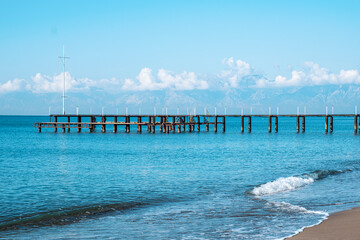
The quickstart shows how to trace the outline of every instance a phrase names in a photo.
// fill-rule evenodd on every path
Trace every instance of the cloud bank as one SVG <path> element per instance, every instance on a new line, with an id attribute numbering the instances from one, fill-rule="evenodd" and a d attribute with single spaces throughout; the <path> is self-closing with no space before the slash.
<path id="1" fill-rule="evenodd" d="M 313 62 L 305 62 L 302 70 L 294 70 L 289 73 L 289 76 L 278 75 L 272 78 L 259 73 L 248 63 L 242 60 L 231 57 L 223 60 L 224 69 L 219 74 L 206 76 L 200 76 L 193 72 L 184 71 L 181 73 L 175 73 L 171 71 L 163 69 L 159 69 L 155 74 L 151 68 L 143 68 L 135 78 L 121 79 L 115 78 L 94 80 L 89 78 L 75 78 L 68 72 L 65 73 L 66 83 L 65 87 L 66 91 L 77 92 L 86 92 L 94 89 L 111 93 L 118 92 L 157 91 L 166 90 L 183 91 L 206 90 L 225 90 L 250 88 L 253 89 L 285 89 L 293 87 L 304 87 L 334 85 L 355 84 L 360 84 L 360 75 L 357 69 L 341 70 L 337 73 L 334 73 L 329 70 Z M 41 93 L 61 93 L 63 88 L 63 73 L 52 76 L 39 73 L 27 80 L 15 78 L 0 85 L 0 94 L 6 94 L 11 92 L 26 91 L 36 94 Z"/>

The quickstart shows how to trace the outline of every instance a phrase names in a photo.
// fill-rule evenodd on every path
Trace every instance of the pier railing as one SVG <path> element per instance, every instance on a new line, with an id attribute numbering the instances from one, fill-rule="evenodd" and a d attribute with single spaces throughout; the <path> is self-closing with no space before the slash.
<path id="1" fill-rule="evenodd" d="M 96 127 L 101 127 L 101 132 L 106 132 L 108 126 L 112 126 L 112 130 L 115 134 L 122 125 L 126 133 L 130 133 L 130 126 L 137 126 L 137 132 L 141 133 L 144 126 L 148 132 L 155 133 L 157 127 L 162 133 L 176 132 L 181 133 L 187 130 L 190 132 L 195 131 L 196 125 L 196 131 L 200 131 L 203 124 L 208 132 L 209 126 L 214 125 L 214 132 L 218 132 L 218 125 L 222 125 L 222 131 L 225 132 L 226 128 L 226 118 L 240 118 L 241 133 L 244 133 L 244 129 L 245 119 L 247 119 L 248 127 L 248 132 L 251 133 L 252 125 L 252 118 L 268 118 L 268 133 L 272 132 L 272 122 L 274 119 L 274 131 L 276 134 L 279 130 L 278 118 L 283 117 L 287 117 L 296 118 L 296 132 L 300 133 L 300 118 L 301 120 L 301 132 L 305 132 L 305 118 L 312 117 L 322 117 L 325 121 L 325 133 L 333 132 L 334 128 L 334 122 L 333 117 L 350 117 L 354 118 L 354 133 L 360 132 L 360 115 L 356 114 L 312 114 L 300 115 L 296 114 L 268 115 L 254 114 L 256 115 L 167 115 L 98 115 L 94 114 L 90 115 L 75 115 L 71 114 L 67 115 L 57 114 L 50 115 L 50 122 L 37 122 L 33 125 L 41 132 L 43 128 L 52 128 L 57 133 L 59 128 L 64 132 L 70 132 L 70 129 L 77 129 L 77 132 L 81 132 L 83 128 L 91 132 L 96 132 Z M 91 120 L 88 122 L 81 122 L 85 118 Z"/>

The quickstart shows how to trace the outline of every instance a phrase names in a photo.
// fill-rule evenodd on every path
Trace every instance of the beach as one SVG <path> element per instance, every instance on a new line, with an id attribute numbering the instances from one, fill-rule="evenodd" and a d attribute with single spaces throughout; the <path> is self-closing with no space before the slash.
<path id="1" fill-rule="evenodd" d="M 294 240 L 303 240 L 307 239 L 318 240 L 323 239 L 332 240 L 339 239 L 356 240 L 360 239 L 360 207 L 349 210 L 338 212 L 333 214 L 329 216 L 329 218 L 320 224 L 312 227 L 306 228 L 299 234 L 287 239 Z"/>

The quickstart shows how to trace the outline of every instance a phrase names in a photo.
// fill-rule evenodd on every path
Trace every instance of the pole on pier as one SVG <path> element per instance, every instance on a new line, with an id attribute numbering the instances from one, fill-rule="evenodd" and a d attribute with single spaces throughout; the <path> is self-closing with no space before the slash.
<path id="1" fill-rule="evenodd" d="M 248 132 L 251 133 L 251 116 L 249 116 L 248 119 Z"/>
<path id="2" fill-rule="evenodd" d="M 278 116 L 275 116 L 275 133 L 279 132 L 278 131 Z"/>
<path id="3" fill-rule="evenodd" d="M 67 120 L 67 124 L 68 122 L 67 127 L 68 125 L 67 131 L 70 132 L 70 118 L 68 115 Z"/>
<path id="4" fill-rule="evenodd" d="M 137 132 L 140 133 L 142 132 L 142 128 L 141 121 L 142 121 L 141 116 L 138 116 L 137 123 L 138 121 L 137 128 Z"/>
<path id="5" fill-rule="evenodd" d="M 269 121 L 268 132 L 271 133 L 272 129 L 272 118 L 273 117 L 269 116 Z"/>
<path id="6" fill-rule="evenodd" d="M 241 133 L 244 133 L 244 116 L 241 116 Z"/>
<path id="7" fill-rule="evenodd" d="M 77 132 L 80 133 L 81 131 L 81 116 L 78 116 L 77 119 L 78 124 L 77 125 Z"/>
<path id="8" fill-rule="evenodd" d="M 217 130 L 217 116 L 215 116 L 214 119 L 214 131 L 216 134 Z"/>
<path id="9" fill-rule="evenodd" d="M 359 120 L 358 118 L 358 130 L 360 134 L 360 116 L 358 116 Z"/>
<path id="10" fill-rule="evenodd" d="M 225 116 L 223 116 L 223 122 L 222 120 L 223 124 L 223 132 L 225 132 Z"/>
<path id="11" fill-rule="evenodd" d="M 305 116 L 302 116 L 302 131 L 304 134 L 305 130 Z"/>
<path id="12" fill-rule="evenodd" d="M 325 133 L 328 133 L 328 116 L 326 116 L 325 119 Z"/>
<path id="13" fill-rule="evenodd" d="M 57 116 L 54 116 L 55 127 L 54 128 L 54 132 L 57 132 Z"/>
<path id="14" fill-rule="evenodd" d="M 333 131 L 333 116 L 330 116 L 330 133 L 334 132 Z"/>
<path id="15" fill-rule="evenodd" d="M 355 114 L 354 121 L 354 134 L 357 134 L 357 118 L 358 118 Z"/>
<path id="16" fill-rule="evenodd" d="M 117 133 L 117 116 L 114 116 L 114 122 L 113 129 L 113 133 Z"/>
<path id="17" fill-rule="evenodd" d="M 299 133 L 299 116 L 297 116 L 296 119 L 296 132 Z"/>

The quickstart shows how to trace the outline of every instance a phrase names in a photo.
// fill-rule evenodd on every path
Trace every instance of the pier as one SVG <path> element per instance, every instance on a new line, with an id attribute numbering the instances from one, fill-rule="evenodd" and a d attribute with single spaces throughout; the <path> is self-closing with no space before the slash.
<path id="1" fill-rule="evenodd" d="M 98 127 L 104 133 L 108 130 L 107 126 L 112 126 L 112 132 L 115 133 L 122 130 L 126 133 L 129 133 L 132 125 L 137 127 L 137 133 L 142 133 L 144 128 L 148 133 L 154 133 L 157 131 L 164 133 L 177 132 L 175 133 L 201 131 L 201 126 L 205 126 L 205 131 L 209 131 L 209 126 L 212 125 L 215 133 L 219 130 L 225 133 L 226 127 L 226 118 L 239 118 L 240 129 L 240 133 L 244 133 L 245 120 L 247 120 L 248 126 L 248 132 L 251 133 L 252 127 L 252 118 L 268 118 L 268 131 L 270 134 L 273 130 L 273 119 L 274 121 L 274 132 L 278 133 L 280 128 L 278 118 L 288 117 L 296 119 L 296 133 L 305 133 L 305 118 L 314 117 L 324 118 L 325 133 L 332 133 L 334 130 L 334 122 L 333 117 L 349 117 L 354 119 L 354 133 L 360 133 L 360 115 L 356 114 L 313 114 L 301 115 L 293 114 L 271 115 L 200 115 L 117 115 L 113 115 L 109 114 L 105 115 L 99 115 L 93 114 L 89 115 L 59 114 L 51 114 L 49 122 L 38 122 L 33 125 L 41 132 L 43 128 L 49 128 L 54 130 L 54 132 L 62 131 L 64 133 L 74 129 L 79 133 L 85 130 L 91 133 L 96 132 Z M 218 130 L 218 124 L 222 128 Z"/>

